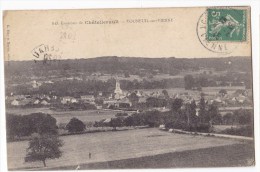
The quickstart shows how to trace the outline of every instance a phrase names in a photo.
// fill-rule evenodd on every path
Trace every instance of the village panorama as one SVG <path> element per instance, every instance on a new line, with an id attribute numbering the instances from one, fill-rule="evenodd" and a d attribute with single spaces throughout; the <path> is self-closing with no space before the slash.
<path id="1" fill-rule="evenodd" d="M 110 56 L 85 59 L 34 61 L 5 61 L 5 92 L 7 139 L 8 163 L 9 170 L 60 170 L 95 169 L 150 168 L 203 167 L 250 166 L 254 164 L 253 103 L 252 87 L 251 58 L 247 57 L 203 58 L 157 58 L 123 57 Z"/>

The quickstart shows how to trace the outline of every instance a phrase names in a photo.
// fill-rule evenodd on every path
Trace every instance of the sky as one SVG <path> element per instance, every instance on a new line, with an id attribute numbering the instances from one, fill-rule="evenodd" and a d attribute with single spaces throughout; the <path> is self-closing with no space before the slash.
<path id="1" fill-rule="evenodd" d="M 250 29 L 247 34 L 248 39 L 244 42 L 227 42 L 229 51 L 220 53 L 209 51 L 213 45 L 208 45 L 199 40 L 206 31 L 200 23 L 205 17 L 206 8 L 169 8 L 159 9 L 125 9 L 87 10 L 54 10 L 32 11 L 7 11 L 4 15 L 4 50 L 5 60 L 30 60 L 42 58 L 47 54 L 47 57 L 59 59 L 90 58 L 104 56 L 143 57 L 165 57 L 188 58 L 218 57 L 239 56 L 251 56 Z M 92 22 L 103 22 L 103 24 L 89 24 Z M 115 22 L 112 25 L 104 22 Z"/>

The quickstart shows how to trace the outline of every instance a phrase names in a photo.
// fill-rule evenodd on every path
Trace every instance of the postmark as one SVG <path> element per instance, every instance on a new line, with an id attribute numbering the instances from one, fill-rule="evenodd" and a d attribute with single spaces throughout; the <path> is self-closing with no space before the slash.
<path id="1" fill-rule="evenodd" d="M 208 8 L 207 11 L 207 28 L 206 37 L 208 41 L 229 41 L 233 42 L 235 41 L 239 42 L 246 41 L 247 31 L 247 15 L 246 9 L 242 9 L 222 8 Z"/>
<path id="2" fill-rule="evenodd" d="M 239 44 L 246 42 L 248 37 L 247 32 L 248 32 L 247 25 L 247 9 L 238 9 L 215 7 L 213 8 L 208 8 L 200 17 L 198 21 L 196 31 L 197 31 L 197 35 L 201 44 L 207 49 L 212 52 L 223 54 L 228 54 L 232 52 L 236 49 Z"/>
<path id="3" fill-rule="evenodd" d="M 58 48 L 53 45 L 41 44 L 37 46 L 31 51 L 33 58 L 34 56 L 34 61 L 35 63 L 41 61 L 45 64 L 51 61 L 56 61 L 60 59 L 61 59 L 62 53 L 59 48 Z"/>

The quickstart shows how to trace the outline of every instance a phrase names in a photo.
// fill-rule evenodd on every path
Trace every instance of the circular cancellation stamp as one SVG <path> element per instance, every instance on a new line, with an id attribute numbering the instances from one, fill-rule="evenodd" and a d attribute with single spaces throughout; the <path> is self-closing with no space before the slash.
<path id="1" fill-rule="evenodd" d="M 210 51 L 217 53 L 222 53 L 227 54 L 232 52 L 237 47 L 238 43 L 247 42 L 247 9 L 236 9 L 230 8 L 212 7 L 214 8 L 209 8 L 201 15 L 197 24 L 197 35 L 201 44 Z"/>
<path id="2" fill-rule="evenodd" d="M 59 48 L 45 44 L 41 44 L 37 46 L 31 51 L 31 52 L 34 57 L 34 59 L 35 63 L 39 61 L 42 61 L 44 65 L 45 64 L 48 63 L 46 62 L 55 61 L 61 59 L 62 53 L 59 49 Z"/>

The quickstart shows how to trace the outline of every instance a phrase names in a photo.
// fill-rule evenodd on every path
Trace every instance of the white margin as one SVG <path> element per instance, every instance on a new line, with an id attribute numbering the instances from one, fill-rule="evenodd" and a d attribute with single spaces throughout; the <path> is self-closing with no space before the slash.
<path id="1" fill-rule="evenodd" d="M 209 168 L 171 169 L 165 169 L 165 171 L 190 172 L 202 172 L 206 171 L 215 172 L 227 172 L 231 170 L 238 172 L 246 171 L 251 172 L 260 172 L 260 159 L 259 155 L 260 151 L 259 147 L 260 145 L 259 139 L 260 133 L 259 127 L 260 121 L 259 114 L 260 116 L 259 105 L 260 105 L 259 98 L 259 81 L 260 77 L 259 64 L 259 46 L 259 27 L 260 23 L 259 19 L 260 4 L 260 0 L 181 0 L 124 0 L 77 0 L 0 0 L 0 8 L 1 12 L 0 25 L 0 36 L 1 44 L 0 48 L 1 58 L 3 59 L 3 30 L 2 19 L 3 10 L 15 10 L 44 9 L 77 9 L 100 8 L 134 8 L 157 7 L 180 7 L 211 6 L 240 6 L 247 5 L 251 6 L 252 16 L 251 14 L 252 42 L 252 50 L 253 72 L 253 79 L 254 81 L 253 86 L 254 92 L 255 136 L 256 167 L 222 168 Z M 0 59 L 0 137 L 0 172 L 8 171 L 7 170 L 6 158 L 7 160 L 6 147 L 5 110 L 4 99 L 5 101 L 4 90 L 4 67 L 3 60 Z M 145 170 L 137 170 L 140 171 L 160 171 L 147 169 Z M 129 170 L 116 170 L 119 171 L 131 171 Z M 114 170 L 105 170 L 109 172 Z M 95 170 L 99 172 L 103 170 Z"/>

